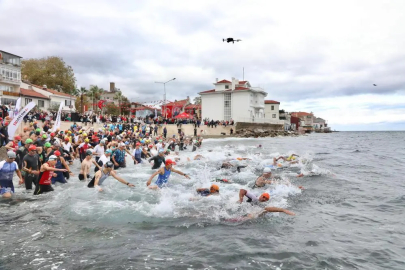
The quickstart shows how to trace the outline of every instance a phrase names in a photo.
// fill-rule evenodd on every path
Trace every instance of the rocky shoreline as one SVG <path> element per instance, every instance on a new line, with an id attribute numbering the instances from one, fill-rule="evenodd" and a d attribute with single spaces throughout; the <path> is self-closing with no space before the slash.
<path id="1" fill-rule="evenodd" d="M 289 136 L 295 137 L 301 135 L 297 132 L 289 131 L 277 130 L 273 130 L 253 129 L 242 129 L 235 132 L 235 137 L 248 138 L 255 137 L 253 138 L 266 137 Z"/>

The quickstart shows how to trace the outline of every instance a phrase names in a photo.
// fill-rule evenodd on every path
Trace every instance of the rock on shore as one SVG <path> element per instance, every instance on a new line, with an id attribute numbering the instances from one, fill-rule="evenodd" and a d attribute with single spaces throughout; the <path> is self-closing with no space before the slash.
<path id="1" fill-rule="evenodd" d="M 0 148 L 0 161 L 5 160 L 7 157 L 7 150 L 4 146 Z"/>
<path id="2" fill-rule="evenodd" d="M 252 129 L 251 129 L 242 129 L 235 132 L 235 136 L 238 137 L 247 138 L 252 137 L 256 138 L 261 137 L 268 137 L 287 136 L 299 136 L 298 132 L 291 131 L 275 130 Z"/>

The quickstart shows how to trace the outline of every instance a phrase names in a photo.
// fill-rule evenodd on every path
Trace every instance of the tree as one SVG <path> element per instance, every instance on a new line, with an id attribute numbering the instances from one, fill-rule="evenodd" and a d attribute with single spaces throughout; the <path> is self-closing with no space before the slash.
<path id="1" fill-rule="evenodd" d="M 195 97 L 193 100 L 195 105 L 201 104 L 201 97 Z"/>
<path id="2" fill-rule="evenodd" d="M 82 115 L 84 113 L 84 109 L 83 104 L 84 106 L 84 100 L 85 96 L 88 92 L 88 90 L 84 87 L 79 88 L 81 89 L 77 89 L 77 93 L 79 97 L 80 95 L 80 106 Z M 87 97 L 86 100 L 87 102 Z"/>
<path id="3" fill-rule="evenodd" d="M 100 101 L 101 95 L 104 91 L 104 89 L 97 87 L 99 86 L 93 85 L 92 85 L 89 90 L 87 94 L 89 98 L 90 97 L 92 101 L 92 103 L 93 111 L 97 111 L 97 105 L 99 99 Z"/>
<path id="4" fill-rule="evenodd" d="M 118 115 L 119 113 L 119 107 L 117 106 L 113 103 L 108 103 L 105 107 L 105 114 Z"/>
<path id="5" fill-rule="evenodd" d="M 73 92 L 75 88 L 76 80 L 74 73 L 73 68 L 64 62 L 63 58 L 55 56 L 50 56 L 45 58 L 35 59 L 34 58 L 25 60 L 22 61 L 22 67 L 21 71 L 23 79 L 28 80 L 30 83 L 41 86 L 46 84 L 48 88 L 57 89 L 69 94 Z"/>
<path id="6" fill-rule="evenodd" d="M 123 97 L 122 93 L 123 92 L 120 91 L 116 92 L 116 93 L 114 97 L 115 100 L 118 100 L 119 106 L 118 105 L 119 109 L 119 114 L 121 114 L 121 104 Z"/>
<path id="7" fill-rule="evenodd" d="M 81 112 L 81 114 L 84 110 L 81 109 L 84 108 L 85 105 L 88 109 L 90 107 L 91 103 L 89 99 L 86 95 L 83 95 L 83 99 L 81 98 L 76 99 L 75 104 L 76 110 L 77 112 Z M 83 108 L 82 106 L 83 103 Z"/>

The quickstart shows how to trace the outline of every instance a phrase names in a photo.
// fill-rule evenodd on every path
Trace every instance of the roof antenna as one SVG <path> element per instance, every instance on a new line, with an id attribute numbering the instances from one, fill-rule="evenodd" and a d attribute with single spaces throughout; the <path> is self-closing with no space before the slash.
<path id="1" fill-rule="evenodd" d="M 243 68 L 243 82 L 244 80 L 244 66 Z"/>

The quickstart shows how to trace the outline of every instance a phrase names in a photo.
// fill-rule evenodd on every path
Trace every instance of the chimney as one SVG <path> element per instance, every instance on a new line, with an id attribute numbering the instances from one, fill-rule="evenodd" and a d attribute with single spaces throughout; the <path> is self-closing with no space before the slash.
<path id="1" fill-rule="evenodd" d="M 43 90 L 47 90 L 47 85 L 43 85 Z"/>
<path id="2" fill-rule="evenodd" d="M 236 84 L 236 79 L 233 77 L 232 76 L 232 81 L 231 90 L 235 90 Z"/>
<path id="3" fill-rule="evenodd" d="M 216 78 L 216 84 L 218 82 L 218 78 Z"/>
<path id="4" fill-rule="evenodd" d="M 110 82 L 110 92 L 114 92 L 115 90 L 115 83 L 114 82 Z"/>
<path id="5" fill-rule="evenodd" d="M 29 85 L 28 88 L 29 90 L 33 90 L 33 89 L 32 85 Z"/>
<path id="6" fill-rule="evenodd" d="M 190 101 L 189 95 L 188 97 L 187 95 L 187 100 Z"/>

